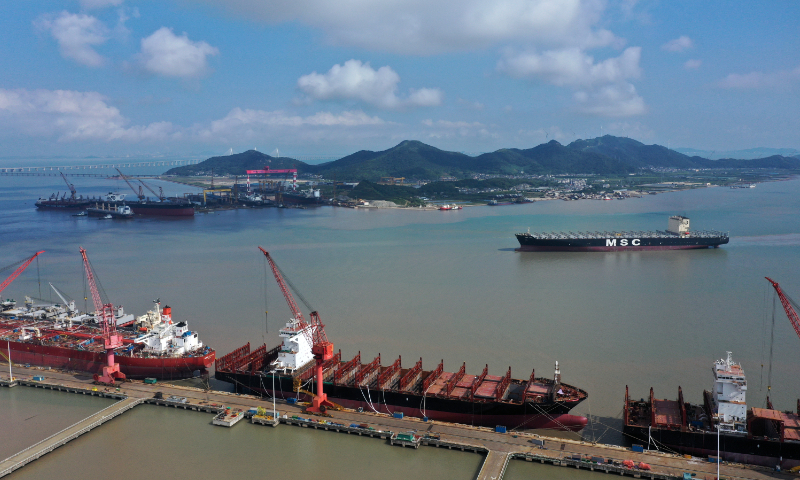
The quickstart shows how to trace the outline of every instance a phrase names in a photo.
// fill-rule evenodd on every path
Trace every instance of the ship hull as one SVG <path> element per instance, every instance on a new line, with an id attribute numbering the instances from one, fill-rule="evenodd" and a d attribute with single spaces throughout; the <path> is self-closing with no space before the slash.
<path id="1" fill-rule="evenodd" d="M 784 469 L 800 465 L 800 443 L 792 442 L 782 442 L 737 435 L 721 435 L 719 439 L 720 447 L 720 455 L 724 461 L 761 465 L 774 468 L 778 464 Z M 636 443 L 648 445 L 648 433 L 661 449 L 665 446 L 681 453 L 704 457 L 709 456 L 717 456 L 717 435 L 712 432 L 657 429 L 653 428 L 648 431 L 648 427 L 625 426 L 623 432 Z"/>
<path id="2" fill-rule="evenodd" d="M 320 203 L 320 198 L 311 196 L 311 197 L 300 195 L 283 193 L 282 196 L 283 203 L 287 204 L 306 205 L 314 205 Z"/>
<path id="3" fill-rule="evenodd" d="M 42 201 L 38 201 L 34 204 L 38 209 L 45 210 L 82 210 L 87 208 L 92 204 L 89 200 L 84 201 L 54 200 L 44 200 Z"/>
<path id="4" fill-rule="evenodd" d="M 172 380 L 193 377 L 198 370 L 201 375 L 208 372 L 215 359 L 215 353 L 213 350 L 204 356 L 188 357 L 147 357 L 115 355 L 115 362 L 119 363 L 121 371 L 129 378 L 137 379 L 151 377 L 166 380 Z M 12 362 L 19 364 L 27 364 L 87 372 L 92 374 L 101 372 L 105 362 L 105 353 L 76 350 L 62 347 L 38 345 L 11 341 L 10 345 Z"/>
<path id="5" fill-rule="evenodd" d="M 454 398 L 426 397 L 409 392 L 371 390 L 351 386 L 330 384 L 326 382 L 324 386 L 326 394 L 330 400 L 344 407 L 355 409 L 361 408 L 365 411 L 391 414 L 400 412 L 407 416 L 479 426 L 494 427 L 498 425 L 520 429 L 550 429 L 580 431 L 587 425 L 586 417 L 570 415 L 569 411 L 581 402 L 535 403 L 512 404 L 501 402 L 474 402 Z M 215 379 L 233 383 L 237 391 L 245 389 L 254 391 L 279 398 L 298 398 L 298 393 L 293 391 L 293 379 L 289 376 L 275 376 L 275 391 L 272 390 L 273 377 L 266 373 L 264 375 L 216 371 Z M 299 398 L 305 401 L 311 401 L 310 396 L 300 393 Z"/>
<path id="6" fill-rule="evenodd" d="M 194 216 L 195 211 L 191 204 L 152 203 L 128 203 L 134 214 L 138 215 L 155 216 L 181 216 L 179 217 Z"/>
<path id="7" fill-rule="evenodd" d="M 729 238 L 724 236 L 714 237 L 679 237 L 671 238 L 657 237 L 653 238 L 641 237 L 578 238 L 550 239 L 535 238 L 526 234 L 517 234 L 516 236 L 520 244 L 518 251 L 598 251 L 607 252 L 630 251 L 663 250 L 676 250 L 714 248 L 728 243 Z"/>

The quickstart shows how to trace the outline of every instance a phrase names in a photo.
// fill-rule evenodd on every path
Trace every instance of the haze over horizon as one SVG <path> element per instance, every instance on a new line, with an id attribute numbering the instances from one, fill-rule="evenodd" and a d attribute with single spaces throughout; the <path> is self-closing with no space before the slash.
<path id="1" fill-rule="evenodd" d="M 289 154 L 346 155 L 362 149 L 381 151 L 411 138 L 448 151 L 487 152 L 506 147 L 529 148 L 554 139 L 564 144 L 605 134 L 631 137 L 644 143 L 709 151 L 747 150 L 760 147 L 798 149 L 800 63 L 796 53 L 799 40 L 794 20 L 800 17 L 800 3 L 785 0 L 763 5 L 629 0 L 498 0 L 491 2 L 441 0 L 433 4 L 410 0 L 374 4 L 360 0 L 263 3 L 255 0 L 138 2 L 127 0 L 8 2 L 2 6 L 3 69 L 0 74 L 0 156 L 191 154 L 280 150 Z"/>

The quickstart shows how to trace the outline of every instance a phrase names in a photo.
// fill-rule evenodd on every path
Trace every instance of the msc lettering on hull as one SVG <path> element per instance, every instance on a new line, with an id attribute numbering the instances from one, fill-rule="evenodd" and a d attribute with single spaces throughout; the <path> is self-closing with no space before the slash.
<path id="1" fill-rule="evenodd" d="M 642 240 L 638 239 L 634 239 L 629 242 L 628 239 L 620 239 L 619 246 L 629 246 L 629 244 L 632 246 L 640 246 Z M 606 239 L 606 246 L 617 246 L 617 239 Z"/>

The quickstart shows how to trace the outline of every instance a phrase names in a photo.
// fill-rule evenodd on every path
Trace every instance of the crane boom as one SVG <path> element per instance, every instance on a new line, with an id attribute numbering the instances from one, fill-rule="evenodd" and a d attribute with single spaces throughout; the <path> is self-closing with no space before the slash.
<path id="1" fill-rule="evenodd" d="M 45 251 L 39 251 L 31 257 L 25 261 L 0 285 L 0 293 L 21 274 L 33 261 L 36 258 Z"/>
<path id="2" fill-rule="evenodd" d="M 59 172 L 61 176 L 67 185 L 71 193 L 71 199 L 74 200 L 76 199 L 76 190 L 73 184 L 70 183 L 67 179 L 63 172 Z"/>
<path id="3" fill-rule="evenodd" d="M 328 341 L 318 312 L 314 311 L 310 312 L 310 323 L 306 322 L 289 289 L 279 269 L 268 252 L 259 246 L 258 247 L 268 260 L 274 276 L 294 316 L 295 320 L 304 333 L 312 348 L 312 352 L 315 360 L 316 394 L 312 400 L 312 404 L 305 411 L 324 413 L 326 408 L 332 407 L 336 408 L 335 404 L 329 401 L 326 394 L 323 390 L 323 371 L 325 367 L 325 362 L 333 357 L 333 344 Z"/>
<path id="4" fill-rule="evenodd" d="M 107 384 L 114 384 L 115 379 L 124 379 L 125 375 L 120 370 L 119 364 L 114 362 L 114 350 L 123 344 L 122 337 L 116 332 L 116 322 L 113 311 L 113 305 L 109 303 L 104 304 L 101 298 L 96 282 L 95 275 L 87 256 L 86 250 L 80 247 L 80 252 L 82 256 L 88 284 L 89 284 L 93 302 L 96 310 L 96 314 L 100 315 L 103 331 L 104 347 L 106 351 L 106 356 L 107 364 L 103 368 L 102 376 L 95 374 L 94 379 L 99 382 Z"/>
<path id="5" fill-rule="evenodd" d="M 772 285 L 781 301 L 786 314 L 799 338 L 800 336 L 800 319 L 792 304 L 791 300 L 784 294 L 779 284 L 770 278 L 769 277 L 765 277 Z"/>
<path id="6" fill-rule="evenodd" d="M 156 193 L 151 187 L 140 179 L 137 180 L 143 185 L 158 198 L 162 201 L 164 200 L 163 195 L 163 194 Z"/>
<path id="7" fill-rule="evenodd" d="M 143 200 L 145 196 L 142 193 L 141 188 L 141 186 L 137 192 L 137 190 L 131 183 L 128 179 L 119 169 L 120 168 L 115 168 L 118 172 L 120 176 L 128 185 L 133 191 L 136 196 L 137 196 L 139 200 Z"/>

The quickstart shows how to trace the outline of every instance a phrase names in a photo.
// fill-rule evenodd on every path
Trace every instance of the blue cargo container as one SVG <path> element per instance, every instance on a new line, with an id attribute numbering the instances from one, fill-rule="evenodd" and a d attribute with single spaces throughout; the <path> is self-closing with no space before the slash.
<path id="1" fill-rule="evenodd" d="M 498 425 L 497 427 L 496 425 L 495 431 L 498 433 L 506 433 L 506 427 L 504 426 Z"/>
<path id="2" fill-rule="evenodd" d="M 297 403 L 297 399 L 295 398 L 289 398 L 286 400 L 288 404 L 295 404 Z"/>
<path id="3" fill-rule="evenodd" d="M 631 448 L 632 451 L 642 453 L 644 452 L 644 448 L 642 445 L 634 444 Z"/>
<path id="4" fill-rule="evenodd" d="M 404 416 L 403 412 L 395 412 L 394 414 L 393 412 L 393 417 L 399 419 L 403 419 L 404 417 Z"/>

